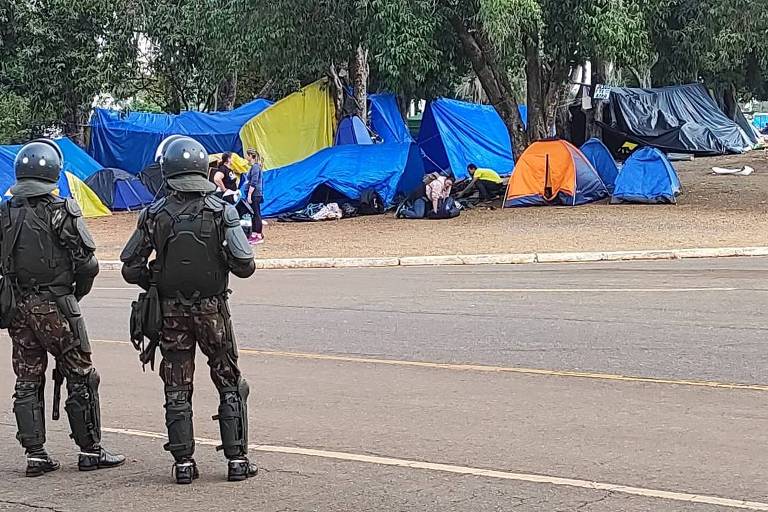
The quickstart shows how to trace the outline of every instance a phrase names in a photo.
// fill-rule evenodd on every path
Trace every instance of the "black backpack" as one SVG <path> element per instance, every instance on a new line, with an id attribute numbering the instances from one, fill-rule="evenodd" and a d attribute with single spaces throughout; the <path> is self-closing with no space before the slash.
<path id="1" fill-rule="evenodd" d="M 358 215 L 372 215 L 383 214 L 385 210 L 384 201 L 374 188 L 369 188 L 362 191 L 360 201 L 360 206 L 358 210 Z"/>

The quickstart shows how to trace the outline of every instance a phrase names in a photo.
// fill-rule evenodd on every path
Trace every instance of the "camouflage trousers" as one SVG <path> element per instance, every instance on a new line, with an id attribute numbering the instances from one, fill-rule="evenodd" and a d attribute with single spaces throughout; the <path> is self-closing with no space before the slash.
<path id="1" fill-rule="evenodd" d="M 215 297 L 203 299 L 195 305 L 183 305 L 171 300 L 162 300 L 163 323 L 161 331 L 160 349 L 163 357 L 159 372 L 166 387 L 184 387 L 192 385 L 195 366 L 195 353 L 197 345 L 207 358 L 212 381 L 218 390 L 236 386 L 241 374 L 237 364 L 238 355 L 231 329 L 228 307 L 224 298 Z"/>
<path id="2" fill-rule="evenodd" d="M 160 340 L 162 360 L 158 371 L 165 385 L 165 395 L 166 423 L 169 441 L 165 446 L 178 463 L 188 461 L 193 455 L 195 450 L 192 417 L 193 376 L 195 365 L 195 350 L 198 345 L 207 358 L 211 377 L 223 401 L 232 390 L 238 389 L 242 376 L 237 365 L 237 353 L 232 332 L 228 308 L 225 297 L 205 298 L 193 305 L 184 305 L 171 300 L 161 300 L 163 318 Z M 234 452 L 224 452 L 241 456 L 247 449 L 237 448 Z"/>
<path id="3" fill-rule="evenodd" d="M 17 313 L 8 330 L 12 340 L 12 364 L 17 378 L 14 396 L 14 412 L 18 429 L 17 438 L 30 456 L 43 456 L 46 437 L 44 403 L 45 374 L 48 363 L 48 352 L 55 357 L 58 371 L 67 384 L 67 398 L 65 407 L 69 420 L 71 436 L 81 450 L 93 450 L 98 449 L 101 435 L 99 397 L 98 393 L 99 377 L 91 362 L 91 356 L 84 324 L 81 315 L 68 320 L 50 293 L 24 295 L 17 302 Z M 58 418 L 58 392 L 54 392 L 54 420 Z M 66 302 L 71 301 L 79 313 L 74 296 L 61 298 Z M 77 327 L 77 331 L 73 330 L 71 320 Z"/>
<path id="4" fill-rule="evenodd" d="M 81 349 L 79 341 L 75 337 L 68 321 L 60 311 L 52 295 L 44 293 L 27 295 L 19 299 L 17 314 L 8 330 L 13 344 L 12 361 L 14 372 L 18 380 L 27 381 L 43 381 L 48 363 L 48 353 L 53 355 L 66 378 L 86 375 L 92 368 L 91 355 Z"/>

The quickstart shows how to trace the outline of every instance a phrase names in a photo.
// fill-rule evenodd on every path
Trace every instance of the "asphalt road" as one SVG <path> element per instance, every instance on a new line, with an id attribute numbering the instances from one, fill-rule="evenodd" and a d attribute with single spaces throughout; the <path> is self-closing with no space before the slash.
<path id="1" fill-rule="evenodd" d="M 223 483 L 224 463 L 214 448 L 219 433 L 211 418 L 218 400 L 200 358 L 195 397 L 197 456 L 204 477 L 189 488 L 172 485 L 169 455 L 163 451 L 162 386 L 156 374 L 142 373 L 127 339 L 128 308 L 137 291 L 121 283 L 118 272 L 104 272 L 84 307 L 102 380 L 104 443 L 127 453 L 131 462 L 121 469 L 89 475 L 74 471 L 75 450 L 67 438 L 66 422 L 49 422 L 49 447 L 66 463 L 63 470 L 40 479 L 24 479 L 22 453 L 15 441 L 10 395 L 14 384 L 9 364 L 0 373 L 0 510 L 92 511 L 108 503 L 111 510 L 255 510 L 382 511 L 399 510 L 648 511 L 768 510 L 768 452 L 766 355 L 762 349 L 768 291 L 767 259 L 727 259 L 603 264 L 280 271 L 262 271 L 248 281 L 233 281 L 233 307 L 243 370 L 252 387 L 250 406 L 252 455 L 262 469 L 260 477 L 242 484 Z M 9 342 L 0 344 L 0 358 L 10 359 Z"/>

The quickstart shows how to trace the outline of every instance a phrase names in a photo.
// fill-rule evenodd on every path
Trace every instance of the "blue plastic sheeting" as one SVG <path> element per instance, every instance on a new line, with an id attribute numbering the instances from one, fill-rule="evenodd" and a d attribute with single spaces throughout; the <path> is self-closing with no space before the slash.
<path id="1" fill-rule="evenodd" d="M 64 158 L 64 166 L 63 171 L 68 172 L 83 180 L 84 180 L 103 167 L 92 158 L 82 149 L 68 138 L 62 138 L 54 140 L 62 151 Z M 4 195 L 7 191 L 15 182 L 14 162 L 16 155 L 22 146 L 20 145 L 0 145 L 0 194 Z"/>
<path id="2" fill-rule="evenodd" d="M 511 174 L 514 167 L 513 151 L 507 129 L 494 107 L 441 98 L 430 103 L 424 114 L 418 139 L 418 143 L 423 153 L 425 169 L 429 172 L 436 171 L 448 172 L 452 171 L 457 180 L 468 179 L 467 164 L 472 163 L 481 168 L 489 168 L 504 176 Z M 521 115 L 526 118 L 527 110 L 524 106 L 520 106 Z"/>
<path id="3" fill-rule="evenodd" d="M 634 152 L 625 163 L 616 181 L 611 203 L 648 203 L 652 204 L 665 203 L 676 203 L 676 197 L 681 191 L 680 181 L 675 170 L 664 154 L 658 149 L 651 147 L 644 147 Z"/>
<path id="4" fill-rule="evenodd" d="M 768 113 L 758 113 L 754 115 L 752 123 L 759 130 L 761 130 L 767 126 L 768 126 Z"/>
<path id="5" fill-rule="evenodd" d="M 239 153 L 243 150 L 239 132 L 243 125 L 270 106 L 271 102 L 260 98 L 229 112 L 204 113 L 200 112 L 184 112 L 179 115 L 132 112 L 124 117 L 117 111 L 101 109 L 96 109 L 90 123 L 91 133 L 89 153 L 105 167 L 123 169 L 135 175 L 153 163 L 155 152 L 160 143 L 165 137 L 175 134 L 189 135 L 199 141 L 212 154 L 231 151 Z"/>
<path id="6" fill-rule="evenodd" d="M 415 189 L 423 179 L 424 171 L 418 148 L 414 144 L 401 144 L 343 145 L 324 149 L 302 161 L 282 168 L 265 172 L 263 181 L 264 199 L 262 210 L 263 216 L 273 216 L 298 210 L 306 206 L 315 190 L 323 184 L 352 200 L 358 200 L 363 190 L 374 187 L 387 205 L 391 205 L 397 195 Z"/>
<path id="7" fill-rule="evenodd" d="M 370 94 L 369 99 L 371 106 L 371 126 L 374 132 L 381 137 L 384 143 L 407 143 L 413 140 L 401 113 L 395 95 L 390 93 Z"/>
<path id="8" fill-rule="evenodd" d="M 613 192 L 616 178 L 619 172 L 615 161 L 610 152 L 601 140 L 596 138 L 591 138 L 581 146 L 581 150 L 585 157 L 590 161 L 602 180 L 609 192 Z"/>
<path id="9" fill-rule="evenodd" d="M 373 144 L 373 142 L 367 128 L 361 119 L 355 115 L 351 117 L 345 117 L 339 124 L 335 141 L 335 145 L 356 144 Z"/>

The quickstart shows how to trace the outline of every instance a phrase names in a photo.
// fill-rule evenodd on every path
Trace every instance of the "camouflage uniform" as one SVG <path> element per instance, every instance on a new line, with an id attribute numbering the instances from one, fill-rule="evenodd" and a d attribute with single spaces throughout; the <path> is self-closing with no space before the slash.
<path id="1" fill-rule="evenodd" d="M 45 450 L 44 385 L 49 353 L 55 357 L 58 377 L 66 380 L 68 396 L 65 404 L 73 439 L 80 448 L 79 469 L 90 470 L 122 464 L 124 457 L 110 454 L 100 446 L 101 438 L 100 411 L 98 390 L 100 378 L 91 361 L 91 349 L 84 321 L 78 305 L 79 300 L 89 293 L 98 270 L 93 241 L 85 226 L 80 209 L 73 200 L 64 200 L 48 194 L 24 197 L 25 186 L 21 186 L 22 197 L 14 197 L 0 209 L 0 245 L 3 249 L 3 272 L 13 286 L 17 308 L 8 328 L 13 347 L 12 362 L 16 378 L 14 408 L 18 429 L 17 438 L 26 450 L 28 458 L 27 476 L 37 476 L 58 468 L 58 463 L 49 458 Z M 54 419 L 58 418 L 58 403 L 54 403 Z"/>
<path id="2" fill-rule="evenodd" d="M 228 274 L 232 273 L 239 277 L 248 277 L 255 271 L 255 262 L 234 208 L 213 195 L 210 183 L 204 178 L 208 158 L 200 159 L 200 175 L 188 175 L 185 168 L 176 179 L 168 179 L 167 168 L 163 168 L 169 194 L 141 212 L 137 228 L 121 254 L 123 279 L 150 291 L 156 291 L 162 316 L 159 339 L 162 356 L 159 372 L 164 384 L 166 417 L 169 440 L 165 447 L 174 457 L 177 483 L 189 483 L 199 474 L 193 458 L 194 450 L 192 403 L 195 350 L 198 345 L 207 358 L 211 377 L 220 395 L 219 419 L 223 451 L 230 463 L 230 480 L 239 480 L 256 473 L 250 469 L 234 470 L 232 464 L 251 469 L 247 456 L 247 408 L 248 386 L 238 367 L 238 358 L 227 299 Z M 188 164 L 191 156 L 204 155 L 204 150 L 188 138 L 184 164 Z M 156 259 L 148 261 L 153 252 Z"/>

